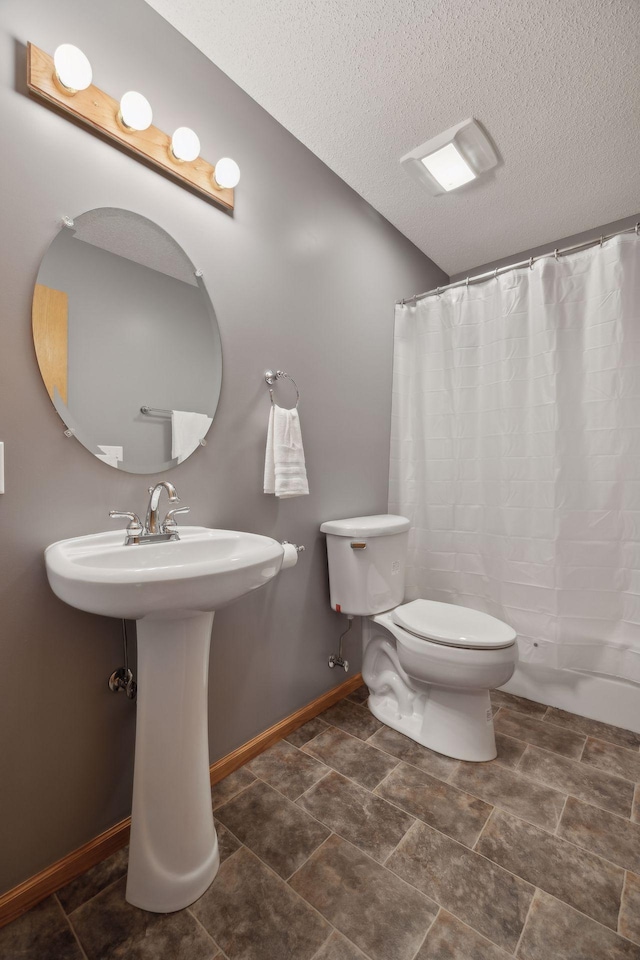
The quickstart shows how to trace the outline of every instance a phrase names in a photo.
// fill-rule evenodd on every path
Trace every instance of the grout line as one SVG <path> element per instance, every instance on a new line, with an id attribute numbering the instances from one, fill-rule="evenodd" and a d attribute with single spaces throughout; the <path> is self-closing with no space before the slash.
<path id="1" fill-rule="evenodd" d="M 212 942 L 214 946 L 223 956 L 226 960 L 227 955 L 220 946 L 214 939 L 209 932 L 196 915 L 192 912 L 191 908 L 192 904 L 189 907 L 185 908 L 185 912 L 189 914 L 195 922 L 197 926 L 201 928 L 208 938 Z"/>
<path id="2" fill-rule="evenodd" d="M 128 876 L 126 871 L 125 873 L 111 881 L 86 900 L 80 904 L 69 914 L 64 914 L 70 917 L 74 913 L 96 898 L 116 884 Z M 61 904 L 61 909 L 65 912 Z M 82 873 L 81 877 L 85 875 Z M 57 897 L 57 891 L 56 892 L 56 899 Z"/>
<path id="3" fill-rule="evenodd" d="M 529 905 L 518 941 L 513 951 L 513 956 L 517 957 L 518 952 L 524 935 L 534 902 L 540 889 L 536 887 L 530 902 Z"/>
<path id="4" fill-rule="evenodd" d="M 87 956 L 77 933 L 69 917 L 64 910 L 59 900 L 56 892 L 53 897 L 67 925 L 71 932 L 73 937 L 77 944 L 80 951 L 81 955 L 84 960 L 87 960 Z"/>
<path id="5" fill-rule="evenodd" d="M 583 759 L 587 744 L 589 737 L 585 735 L 585 738 L 579 757 L 577 758 L 578 762 L 583 762 Z"/>
<path id="6" fill-rule="evenodd" d="M 618 918 L 617 922 L 616 931 L 621 936 L 620 929 L 622 910 L 624 900 L 624 896 L 627 884 L 628 874 L 629 871 L 625 870 L 623 882 L 623 886 L 620 899 L 620 905 L 618 913 Z"/>
<path id="7" fill-rule="evenodd" d="M 428 926 L 423 939 L 418 947 L 417 951 L 413 956 L 412 960 L 416 960 L 422 949 L 424 945 L 431 930 L 443 909 L 439 905 L 436 914 Z"/>
<path id="8" fill-rule="evenodd" d="M 333 928 L 329 930 L 327 937 L 314 953 L 310 959 L 311 960 L 315 960 L 319 955 L 321 950 L 325 947 L 329 940 L 333 935 L 335 928 L 331 927 Z"/>
<path id="9" fill-rule="evenodd" d="M 540 892 L 556 901 L 565 908 L 572 910 L 588 921 L 596 924 L 614 936 L 618 937 L 625 942 L 632 944 L 636 949 L 639 945 L 622 934 L 617 933 L 617 931 L 598 920 L 586 914 L 581 910 L 572 905 L 567 903 L 554 895 L 542 890 L 541 888 L 536 888 L 536 892 Z"/>
<path id="10" fill-rule="evenodd" d="M 398 849 L 400 845 L 411 829 L 417 821 L 417 818 L 410 815 L 406 816 L 411 816 L 412 822 L 407 828 L 394 847 L 390 852 L 384 859 L 383 861 L 378 861 L 382 867 L 387 866 L 386 865 L 389 860 Z"/>
<path id="11" fill-rule="evenodd" d="M 478 853 L 477 847 L 481 839 L 484 832 L 492 818 L 497 808 L 494 804 L 492 808 L 485 821 L 485 822 L 480 830 L 477 838 L 473 845 L 470 849 L 474 852 Z"/>
<path id="12" fill-rule="evenodd" d="M 254 776 L 254 780 L 240 789 L 234 794 L 217 804 L 215 808 L 213 804 L 214 801 L 212 797 L 212 809 L 215 815 L 215 811 L 233 800 L 248 789 L 253 786 L 258 778 L 248 768 L 247 763 L 237 770 L 246 770 Z M 218 783 L 223 782 L 225 778 Z M 218 785 L 215 783 L 214 787 Z"/>
<path id="13" fill-rule="evenodd" d="M 570 795 L 567 794 L 561 810 L 554 830 L 553 831 L 553 836 L 559 837 L 558 831 L 565 811 L 568 800 Z M 564 839 L 563 837 L 558 839 Z"/>

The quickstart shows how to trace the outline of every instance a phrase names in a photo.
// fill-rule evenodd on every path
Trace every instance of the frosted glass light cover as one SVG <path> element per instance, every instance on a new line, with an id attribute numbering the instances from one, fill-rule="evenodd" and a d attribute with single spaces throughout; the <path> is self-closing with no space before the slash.
<path id="1" fill-rule="evenodd" d="M 240 169 L 237 163 L 233 159 L 225 157 L 220 159 L 215 165 L 214 178 L 217 185 L 224 188 L 233 188 L 238 184 L 240 177 Z"/>
<path id="2" fill-rule="evenodd" d="M 89 60 L 81 50 L 72 44 L 62 44 L 55 49 L 54 56 L 54 65 L 56 78 L 69 93 L 75 93 L 90 87 L 92 80 L 92 69 Z"/>
<path id="3" fill-rule="evenodd" d="M 422 158 L 422 162 L 429 172 L 446 191 L 451 191 L 476 178 L 476 175 L 453 143 L 450 143 L 426 157 Z"/>
<path id="4" fill-rule="evenodd" d="M 184 161 L 193 161 L 200 155 L 200 142 L 196 133 L 191 129 L 187 127 L 178 127 L 172 135 L 171 148 L 172 152 L 176 159 Z"/>
<path id="5" fill-rule="evenodd" d="M 145 131 L 151 124 L 153 116 L 151 106 L 147 99 L 141 94 L 135 91 L 128 91 L 121 97 L 120 104 L 119 118 L 125 127 L 132 130 L 139 131 Z"/>

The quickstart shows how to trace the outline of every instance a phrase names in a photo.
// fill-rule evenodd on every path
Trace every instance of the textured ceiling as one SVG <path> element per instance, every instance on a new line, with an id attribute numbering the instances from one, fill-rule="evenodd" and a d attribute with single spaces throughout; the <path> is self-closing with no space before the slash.
<path id="1" fill-rule="evenodd" d="M 640 207 L 640 1 L 632 0 L 214 0 L 146 0 L 283 125 L 450 275 L 637 212 Z M 481 121 L 497 146 L 503 162 L 491 177 L 448 195 L 431 197 L 398 166 L 401 155 L 470 115 Z"/>

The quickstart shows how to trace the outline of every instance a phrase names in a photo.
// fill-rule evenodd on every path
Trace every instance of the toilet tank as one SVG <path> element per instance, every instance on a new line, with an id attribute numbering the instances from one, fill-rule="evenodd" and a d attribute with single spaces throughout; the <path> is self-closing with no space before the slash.
<path id="1" fill-rule="evenodd" d="M 389 514 L 328 521 L 322 524 L 320 530 L 327 535 L 327 545 L 331 606 L 338 612 L 348 615 L 372 615 L 386 611 L 400 605 L 404 598 L 407 544 L 410 521 L 404 517 Z"/>

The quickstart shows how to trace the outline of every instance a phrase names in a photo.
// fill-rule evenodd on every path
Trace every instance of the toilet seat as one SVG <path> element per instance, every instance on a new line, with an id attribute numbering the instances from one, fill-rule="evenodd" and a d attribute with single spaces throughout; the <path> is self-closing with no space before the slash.
<path id="1" fill-rule="evenodd" d="M 500 649 L 512 646 L 515 642 L 516 632 L 507 624 L 485 613 L 454 604 L 418 599 L 395 608 L 390 614 L 393 622 L 407 632 L 420 639 L 453 647 L 478 650 Z"/>

